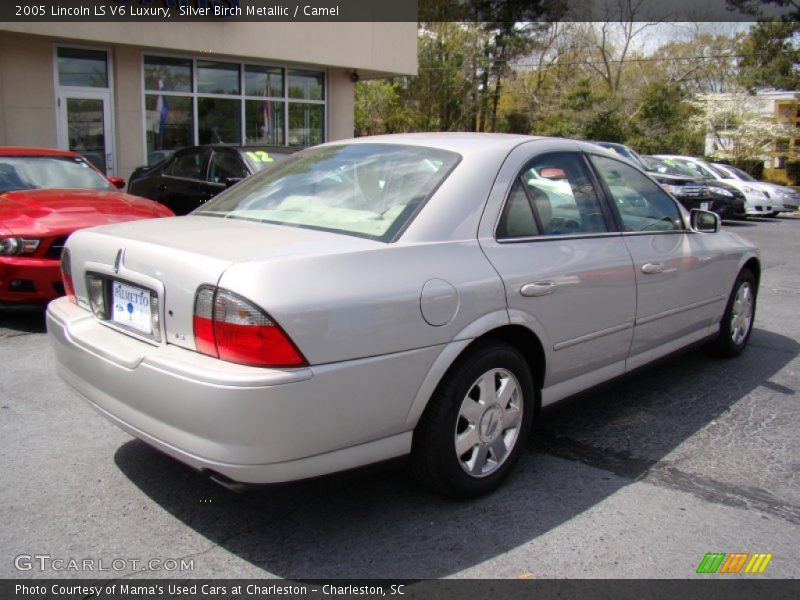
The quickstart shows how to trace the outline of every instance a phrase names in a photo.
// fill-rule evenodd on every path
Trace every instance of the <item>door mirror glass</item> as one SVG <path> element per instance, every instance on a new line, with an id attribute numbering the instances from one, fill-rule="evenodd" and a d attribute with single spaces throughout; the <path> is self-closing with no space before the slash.
<path id="1" fill-rule="evenodd" d="M 691 228 L 695 231 L 705 233 L 714 233 L 718 231 L 720 223 L 718 214 L 712 212 L 698 209 L 692 209 L 690 212 L 690 216 Z"/>

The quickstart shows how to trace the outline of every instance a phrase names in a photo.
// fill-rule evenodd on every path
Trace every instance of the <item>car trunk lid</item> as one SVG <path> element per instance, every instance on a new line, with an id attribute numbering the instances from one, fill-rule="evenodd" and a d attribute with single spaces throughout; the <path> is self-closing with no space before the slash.
<path id="1" fill-rule="evenodd" d="M 98 273 L 104 277 L 156 292 L 159 297 L 160 315 L 165 337 L 164 342 L 195 350 L 192 319 L 196 292 L 201 285 L 216 286 L 225 270 L 233 264 L 254 260 L 273 260 L 373 248 L 382 244 L 369 240 L 326 232 L 239 220 L 194 216 L 181 217 L 115 224 L 76 232 L 67 243 L 71 254 L 72 273 L 78 304 L 88 309 L 90 305 L 86 277 L 87 273 Z"/>

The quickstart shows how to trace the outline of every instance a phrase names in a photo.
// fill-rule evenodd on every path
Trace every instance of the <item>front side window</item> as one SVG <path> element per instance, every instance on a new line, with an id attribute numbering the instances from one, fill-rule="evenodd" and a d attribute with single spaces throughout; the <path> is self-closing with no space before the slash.
<path id="1" fill-rule="evenodd" d="M 680 212 L 675 203 L 657 184 L 631 166 L 613 159 L 592 154 L 591 159 L 601 177 L 607 186 L 623 224 L 625 231 L 633 232 L 642 231 L 665 231 L 682 230 L 683 226 Z"/>
<path id="2" fill-rule="evenodd" d="M 351 144 L 310 149 L 274 163 L 200 207 L 192 214 L 214 217 L 240 219 L 336 232 L 388 242 L 409 223 L 427 199 L 458 163 L 459 156 L 451 152 L 428 148 L 385 144 Z"/>
<path id="3" fill-rule="evenodd" d="M 585 165 L 581 156 L 571 152 L 560 152 L 541 156 L 534 159 L 524 167 L 511 191 L 504 214 L 508 220 L 504 226 L 509 237 L 521 235 L 575 235 L 608 232 L 600 201 L 591 182 Z M 528 209 L 535 221 L 532 225 L 528 220 Z M 527 198 L 529 209 L 524 208 L 523 198 Z M 531 234 L 526 231 L 536 231 Z"/>
<path id="4" fill-rule="evenodd" d="M 38 189 L 43 188 L 57 189 L 64 188 L 91 189 L 105 191 L 116 191 L 109 182 L 83 158 L 59 157 L 17 157 L 5 156 L 0 158 L 0 193 L 18 190 Z"/>
<path id="5" fill-rule="evenodd" d="M 245 178 L 248 174 L 243 164 L 232 152 L 226 151 L 221 152 L 215 151 L 212 155 L 209 165 L 209 171 L 208 180 L 213 183 L 224 184 L 231 178 L 238 179 Z"/>

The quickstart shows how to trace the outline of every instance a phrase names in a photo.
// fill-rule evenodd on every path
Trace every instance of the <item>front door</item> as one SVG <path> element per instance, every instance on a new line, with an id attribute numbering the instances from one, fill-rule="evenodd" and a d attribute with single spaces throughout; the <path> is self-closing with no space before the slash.
<path id="1" fill-rule="evenodd" d="M 628 364 L 630 370 L 705 335 L 723 310 L 727 292 L 723 290 L 725 277 L 730 277 L 723 248 L 717 248 L 716 238 L 688 231 L 675 201 L 650 179 L 628 164 L 607 156 L 591 155 L 591 160 L 604 184 L 623 227 L 623 238 L 634 262 L 637 284 L 636 324 Z"/>
<path id="2" fill-rule="evenodd" d="M 112 175 L 115 171 L 115 158 L 113 148 L 113 138 L 111 112 L 111 93 L 107 91 L 94 91 L 90 92 L 64 91 L 58 96 L 59 120 L 59 147 L 77 152 L 87 159 L 106 175 Z"/>

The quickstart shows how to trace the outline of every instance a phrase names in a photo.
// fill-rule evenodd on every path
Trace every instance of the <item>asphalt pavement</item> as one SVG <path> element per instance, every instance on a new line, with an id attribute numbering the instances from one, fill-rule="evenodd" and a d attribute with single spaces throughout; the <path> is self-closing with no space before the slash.
<path id="1" fill-rule="evenodd" d="M 458 503 L 422 490 L 398 467 L 237 494 L 224 490 L 195 472 L 135 440 L 95 413 L 57 377 L 41 315 L 0 315 L 0 577 L 118 577 L 455 578 L 691 578 L 706 552 L 758 552 L 774 554 L 764 574 L 735 577 L 800 578 L 800 360 L 800 218 L 785 217 L 725 223 L 726 227 L 761 246 L 763 270 L 755 328 L 747 351 L 737 359 L 721 360 L 694 349 L 544 412 L 516 472 L 498 492 L 478 500 Z M 71 570 L 70 558 L 82 566 Z"/>

